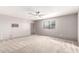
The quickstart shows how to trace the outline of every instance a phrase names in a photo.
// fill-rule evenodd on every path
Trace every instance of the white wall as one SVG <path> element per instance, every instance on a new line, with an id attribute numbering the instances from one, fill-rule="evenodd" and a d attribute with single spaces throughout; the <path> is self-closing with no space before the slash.
<path id="1" fill-rule="evenodd" d="M 0 40 L 5 39 L 10 39 L 11 38 L 23 36 L 30 35 L 31 31 L 30 33 L 30 27 L 31 29 L 30 25 L 30 21 L 27 21 L 23 19 L 17 18 L 12 17 L 4 15 L 0 15 Z M 12 28 L 11 25 L 12 24 L 15 23 L 19 24 L 19 27 L 17 28 Z"/>
<path id="2" fill-rule="evenodd" d="M 78 13 L 78 46 L 79 44 L 79 11 Z"/>
<path id="3" fill-rule="evenodd" d="M 50 21 L 55 20 L 56 21 L 56 25 L 55 29 L 44 29 L 42 26 L 42 22 L 46 20 L 40 20 L 35 22 L 34 25 L 34 29 L 32 33 L 43 35 L 46 35 L 56 37 L 67 39 L 73 40 L 77 40 L 77 14 L 69 14 L 71 15 L 60 16 L 62 17 L 57 17 L 49 19 L 47 20 L 52 20 Z"/>

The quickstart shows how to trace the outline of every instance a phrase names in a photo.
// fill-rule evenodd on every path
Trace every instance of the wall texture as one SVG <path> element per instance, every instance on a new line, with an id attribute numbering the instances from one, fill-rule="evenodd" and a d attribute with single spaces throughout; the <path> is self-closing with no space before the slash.
<path id="1" fill-rule="evenodd" d="M 22 36 L 30 35 L 30 22 L 23 19 L 21 19 L 17 18 L 4 15 L 0 15 L 0 40 L 7 39 L 9 39 Z M 19 24 L 19 27 L 17 28 L 12 28 L 11 25 L 12 24 L 14 23 Z"/>
<path id="2" fill-rule="evenodd" d="M 67 15 L 53 18 L 49 19 L 46 20 L 48 20 L 55 20 L 56 21 L 56 25 L 55 29 L 44 29 L 42 25 L 42 24 L 45 20 L 41 20 L 37 21 L 34 22 L 32 28 L 33 28 L 32 33 L 35 34 L 46 35 L 56 37 L 67 39 L 73 40 L 77 40 L 77 14 L 69 14 L 71 15 Z"/>

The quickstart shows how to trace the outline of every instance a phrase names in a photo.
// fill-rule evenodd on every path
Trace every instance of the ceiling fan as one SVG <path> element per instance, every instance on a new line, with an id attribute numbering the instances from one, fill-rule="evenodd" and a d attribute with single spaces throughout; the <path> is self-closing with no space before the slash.
<path id="1" fill-rule="evenodd" d="M 45 15 L 41 13 L 42 12 L 36 9 L 35 10 L 31 10 L 33 11 L 28 13 L 29 14 L 37 17 L 41 17 Z"/>

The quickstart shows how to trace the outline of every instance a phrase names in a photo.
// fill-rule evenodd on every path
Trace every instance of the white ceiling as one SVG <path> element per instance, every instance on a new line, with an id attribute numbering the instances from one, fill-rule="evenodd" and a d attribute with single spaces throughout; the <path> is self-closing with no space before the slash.
<path id="1" fill-rule="evenodd" d="M 0 9 L 0 14 L 2 14 L 15 17 L 21 18 L 29 20 L 36 20 L 44 18 L 48 18 L 53 17 L 65 15 L 78 12 L 79 8 L 78 6 L 7 6 L 5 7 L 1 6 Z M 44 16 L 40 17 L 42 18 L 36 17 L 34 16 L 29 14 L 29 12 L 35 12 L 35 9 L 39 10 L 41 13 L 42 14 L 44 14 Z"/>

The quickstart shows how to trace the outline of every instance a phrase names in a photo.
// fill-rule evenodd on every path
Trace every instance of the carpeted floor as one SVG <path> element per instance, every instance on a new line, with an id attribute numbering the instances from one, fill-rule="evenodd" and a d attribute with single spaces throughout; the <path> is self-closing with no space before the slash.
<path id="1" fill-rule="evenodd" d="M 78 53 L 79 51 L 79 47 L 73 44 L 74 43 L 69 43 L 62 40 L 63 39 L 56 38 L 52 38 L 47 36 L 33 35 L 32 36 L 20 38 L 15 39 L 7 40 L 0 41 L 0 52 L 7 53 Z"/>

